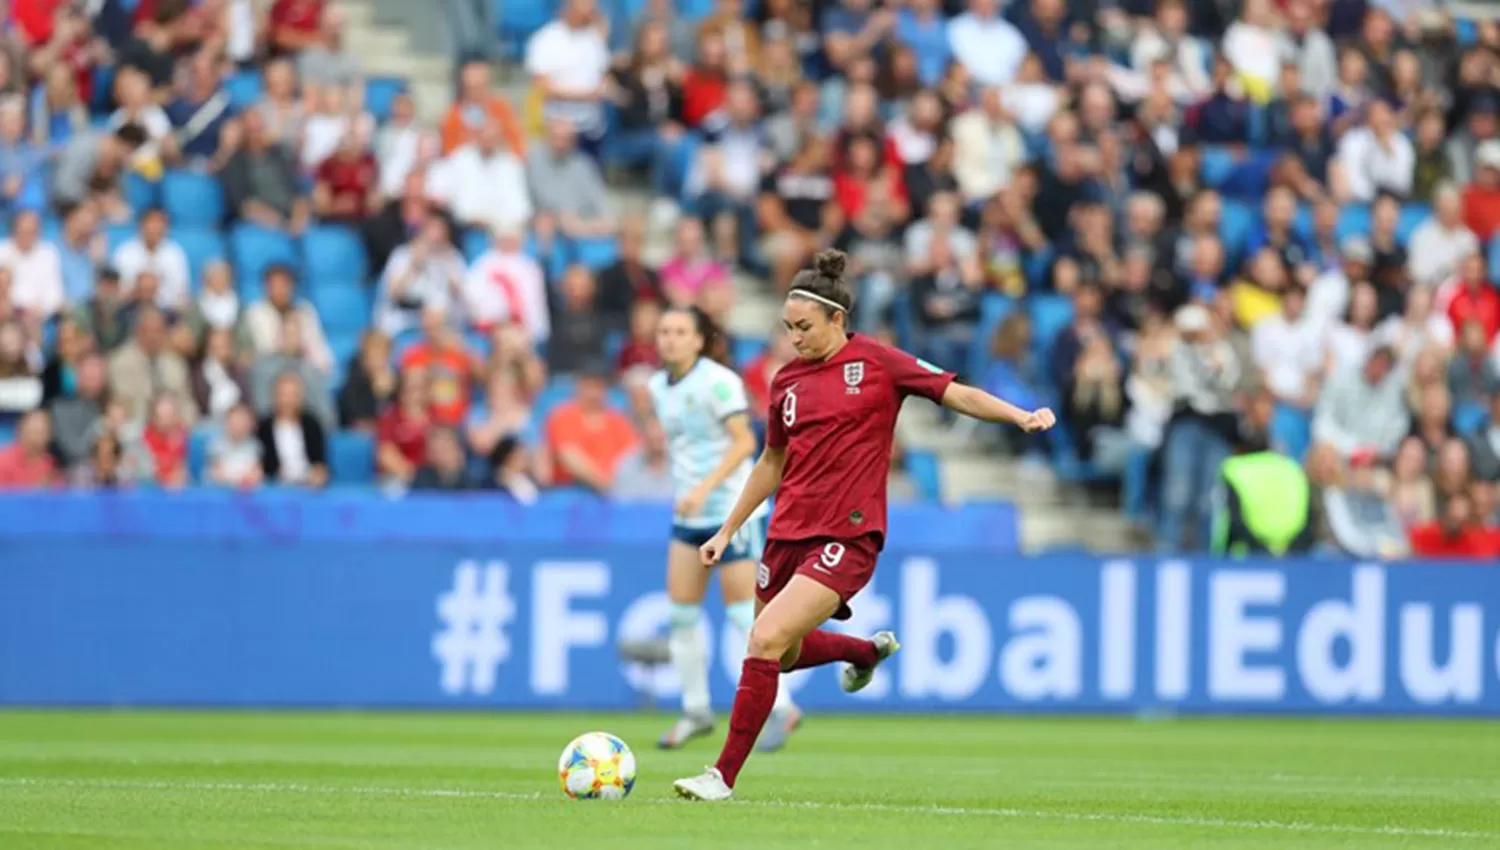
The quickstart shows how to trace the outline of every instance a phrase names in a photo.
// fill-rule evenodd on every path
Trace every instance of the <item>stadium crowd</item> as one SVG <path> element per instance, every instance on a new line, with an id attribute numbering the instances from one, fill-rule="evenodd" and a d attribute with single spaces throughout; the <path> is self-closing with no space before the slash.
<path id="1" fill-rule="evenodd" d="M 1261 444 L 1306 463 L 1328 544 L 1357 555 L 1500 555 L 1500 292 L 1500 27 L 1450 18 L 1435 0 L 967 0 L 616 0 L 504 0 L 497 23 L 532 82 L 524 104 L 496 94 L 487 60 L 461 64 L 453 102 L 437 126 L 423 126 L 401 81 L 367 76 L 344 43 L 340 10 L 324 0 L 29 0 L 0 6 L 0 444 L 0 487 L 375 485 L 423 489 L 497 489 L 525 502 L 551 486 L 648 499 L 670 493 L 664 436 L 649 416 L 641 378 L 654 366 L 653 326 L 664 305 L 695 304 L 726 325 L 741 277 L 779 291 L 820 246 L 846 249 L 857 280 L 856 329 L 893 340 L 1024 406 L 1055 406 L 1066 426 L 1044 441 L 976 439 L 976 449 L 1044 458 L 1064 480 L 1120 487 L 1125 510 L 1167 550 L 1205 546 L 1219 467 L 1239 445 Z M 770 377 L 791 352 L 777 338 L 724 340 L 763 416 Z M 635 171 L 654 197 L 649 216 L 614 218 L 605 179 Z M 672 229 L 667 261 L 646 261 L 649 231 Z"/>

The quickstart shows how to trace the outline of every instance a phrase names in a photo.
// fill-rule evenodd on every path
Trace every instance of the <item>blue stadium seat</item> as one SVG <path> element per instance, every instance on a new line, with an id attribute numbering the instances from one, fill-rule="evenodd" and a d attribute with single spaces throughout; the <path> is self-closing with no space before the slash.
<path id="1" fill-rule="evenodd" d="M 1226 259 L 1226 270 L 1235 269 L 1246 248 L 1249 236 L 1258 218 L 1258 212 L 1246 203 L 1225 197 L 1222 202 L 1222 215 L 1220 225 L 1220 237 L 1223 242 Z"/>
<path id="2" fill-rule="evenodd" d="M 282 264 L 298 268 L 298 253 L 292 240 L 287 234 L 254 224 L 242 223 L 234 226 L 230 233 L 229 243 L 231 259 L 236 268 L 239 289 L 244 300 L 255 301 L 263 290 L 263 279 L 265 271 L 273 265 Z"/>
<path id="3" fill-rule="evenodd" d="M 493 352 L 493 343 L 490 335 L 482 331 L 474 329 L 468 329 L 465 334 L 465 344 L 472 353 L 482 359 L 487 361 Z M 475 403 L 476 407 L 480 402 L 478 396 L 482 394 L 485 388 L 481 385 L 474 388 L 476 396 Z"/>
<path id="4" fill-rule="evenodd" d="M 1307 411 L 1279 404 L 1275 406 L 1269 430 L 1273 447 L 1299 462 L 1303 461 L 1311 444 L 1311 414 Z"/>
<path id="5" fill-rule="evenodd" d="M 986 373 L 991 356 L 992 343 L 996 332 L 1003 321 L 1014 310 L 1015 304 L 1013 299 L 997 293 L 991 293 L 984 296 L 981 303 L 981 315 L 971 347 L 967 372 L 971 380 L 976 379 Z"/>
<path id="6" fill-rule="evenodd" d="M 208 449 L 215 433 L 215 429 L 200 427 L 191 431 L 188 447 L 188 469 L 190 481 L 202 484 L 207 484 Z"/>
<path id="7" fill-rule="evenodd" d="M 149 180 L 136 172 L 128 172 L 123 179 L 123 194 L 126 201 L 137 216 L 146 210 L 158 205 L 159 201 L 158 184 Z"/>
<path id="8" fill-rule="evenodd" d="M 173 229 L 172 236 L 181 246 L 188 259 L 191 284 L 195 293 L 201 288 L 204 269 L 210 262 L 228 259 L 227 247 L 221 234 L 209 227 L 185 226 Z"/>
<path id="9" fill-rule="evenodd" d="M 383 123 L 390 118 L 395 99 L 407 89 L 407 80 L 398 77 L 384 76 L 377 76 L 367 79 L 365 87 L 365 108 L 379 122 Z"/>
<path id="10" fill-rule="evenodd" d="M 1046 289 L 1055 256 L 1055 248 L 1049 243 L 1041 249 L 1030 254 L 1025 260 L 1024 268 L 1028 290 Z"/>
<path id="11" fill-rule="evenodd" d="M 1452 423 L 1455 430 L 1462 436 L 1472 437 L 1488 425 L 1488 413 L 1485 405 L 1466 402 L 1456 405 L 1452 415 Z"/>
<path id="12" fill-rule="evenodd" d="M 224 88 L 230 97 L 231 105 L 237 110 L 247 109 L 260 99 L 262 91 L 262 80 L 258 71 L 241 71 L 231 76 L 225 81 Z"/>
<path id="13" fill-rule="evenodd" d="M 1312 239 L 1314 232 L 1314 219 L 1311 206 L 1305 203 L 1299 203 L 1293 222 L 1293 230 L 1303 238 Z"/>
<path id="14" fill-rule="evenodd" d="M 767 339 L 756 337 L 733 337 L 731 341 L 731 358 L 736 367 L 742 368 L 765 352 L 769 343 Z"/>
<path id="15" fill-rule="evenodd" d="M 627 341 L 627 334 L 622 330 L 617 329 L 608 331 L 605 336 L 604 347 L 604 353 L 605 357 L 612 361 L 617 360 Z"/>
<path id="16" fill-rule="evenodd" d="M 336 364 L 342 369 L 349 363 L 358 351 L 362 329 L 350 330 L 325 326 L 326 336 Z"/>
<path id="17" fill-rule="evenodd" d="M 1335 234 L 1340 241 L 1352 237 L 1368 238 L 1371 230 L 1372 220 L 1371 208 L 1367 205 L 1357 204 L 1350 204 L 1345 206 L 1340 210 L 1339 219 L 1335 229 Z"/>
<path id="18" fill-rule="evenodd" d="M 466 230 L 461 237 L 462 249 L 466 262 L 471 264 L 490 249 L 490 235 L 484 231 L 478 228 Z"/>
<path id="19" fill-rule="evenodd" d="M 1033 349 L 1037 354 L 1045 356 L 1060 333 L 1073 319 L 1073 305 L 1070 299 L 1065 296 L 1050 294 L 1040 294 L 1031 297 L 1028 301 L 1028 311 L 1032 324 Z"/>
<path id="20" fill-rule="evenodd" d="M 329 440 L 329 465 L 331 480 L 340 485 L 369 485 L 375 481 L 375 443 L 372 437 L 364 433 L 348 431 L 339 431 L 332 434 Z"/>
<path id="21" fill-rule="evenodd" d="M 492 0 L 494 19 L 497 23 L 502 51 L 505 58 L 514 59 L 521 57 L 527 39 L 549 21 L 553 13 L 553 0 L 531 0 L 525 3 L 514 0 Z"/>
<path id="22" fill-rule="evenodd" d="M 130 223 L 106 224 L 104 231 L 108 253 L 112 257 L 117 249 L 123 244 L 136 236 L 138 232 L 137 225 Z"/>
<path id="23" fill-rule="evenodd" d="M 572 398 L 574 391 L 574 380 L 567 376 L 554 376 L 538 395 L 533 404 L 533 420 L 544 421 L 549 413 L 560 404 Z"/>
<path id="24" fill-rule="evenodd" d="M 1397 227 L 1397 241 L 1404 246 L 1409 242 L 1415 230 L 1431 216 L 1432 210 L 1429 205 L 1418 203 L 1408 203 L 1403 205 Z"/>
<path id="25" fill-rule="evenodd" d="M 609 266 L 618 260 L 619 248 L 617 240 L 612 236 L 578 240 L 570 240 L 568 256 L 570 262 L 582 263 L 591 269 L 597 271 Z"/>
<path id="26" fill-rule="evenodd" d="M 309 288 L 315 289 L 329 283 L 342 282 L 364 283 L 369 277 L 367 255 L 360 237 L 351 229 L 345 226 L 324 224 L 311 227 L 302 236 L 302 249 L 304 274 Z"/>
<path id="27" fill-rule="evenodd" d="M 905 456 L 905 471 L 911 478 L 922 500 L 934 502 L 941 500 L 941 471 L 937 455 L 929 451 L 908 451 Z"/>
<path id="28" fill-rule="evenodd" d="M 1237 165 L 1235 154 L 1228 147 L 1213 145 L 1206 145 L 1201 148 L 1200 167 L 1200 177 L 1205 187 L 1217 190 L 1227 181 Z"/>
<path id="29" fill-rule="evenodd" d="M 188 225 L 207 227 L 216 227 L 223 221 L 225 213 L 225 202 L 222 187 L 215 178 L 187 171 L 174 170 L 166 173 L 161 184 L 162 204 L 173 223 L 179 226 Z"/>
<path id="30" fill-rule="evenodd" d="M 0 417 L 0 448 L 10 444 L 14 441 L 15 435 L 16 423 L 11 419 L 7 417 Z"/>
<path id="31" fill-rule="evenodd" d="M 371 297 L 367 289 L 356 283 L 326 283 L 310 288 L 309 299 L 316 309 L 325 327 L 331 334 L 333 330 L 348 331 L 356 334 L 370 323 L 372 311 Z"/>
<path id="32" fill-rule="evenodd" d="M 88 105 L 91 114 L 108 116 L 114 108 L 113 100 L 114 80 L 116 73 L 116 66 L 112 64 L 95 64 L 92 76 L 92 90 L 91 101 Z"/>

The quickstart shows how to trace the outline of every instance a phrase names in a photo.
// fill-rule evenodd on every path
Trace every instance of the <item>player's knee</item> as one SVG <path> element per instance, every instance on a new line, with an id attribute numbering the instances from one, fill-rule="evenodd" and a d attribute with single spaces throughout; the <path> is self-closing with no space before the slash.
<path id="1" fill-rule="evenodd" d="M 772 659 L 780 659 L 791 647 L 797 638 L 789 630 L 772 625 L 763 620 L 757 620 L 750 630 L 747 651 L 749 657 Z"/>
<path id="2" fill-rule="evenodd" d="M 702 617 L 702 610 L 700 605 L 683 603 L 672 603 L 669 614 L 669 625 L 672 630 L 696 628 Z"/>
<path id="3" fill-rule="evenodd" d="M 745 600 L 745 601 L 733 603 L 727 606 L 726 611 L 727 618 L 734 627 L 742 632 L 749 632 L 754 622 L 754 610 L 755 604 L 753 600 Z"/>

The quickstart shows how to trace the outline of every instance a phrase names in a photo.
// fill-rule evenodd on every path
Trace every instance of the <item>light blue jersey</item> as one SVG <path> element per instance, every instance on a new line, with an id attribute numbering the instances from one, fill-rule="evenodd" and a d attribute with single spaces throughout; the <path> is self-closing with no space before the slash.
<path id="1" fill-rule="evenodd" d="M 654 373 L 649 383 L 656 416 L 666 432 L 676 492 L 681 496 L 699 485 L 720 463 L 732 442 L 725 425 L 725 419 L 748 412 L 748 401 L 742 380 L 734 371 L 708 358 L 700 358 L 680 380 L 672 381 L 664 370 Z M 754 459 L 746 459 L 730 476 L 710 493 L 697 516 L 674 518 L 678 526 L 697 529 L 717 529 L 729 516 L 750 474 Z"/>

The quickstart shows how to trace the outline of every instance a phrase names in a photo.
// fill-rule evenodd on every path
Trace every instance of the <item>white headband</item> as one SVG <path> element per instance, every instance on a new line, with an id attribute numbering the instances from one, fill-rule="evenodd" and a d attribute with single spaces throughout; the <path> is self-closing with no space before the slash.
<path id="1" fill-rule="evenodd" d="M 788 293 L 788 297 L 797 296 L 818 302 L 839 311 L 847 313 L 847 308 L 833 300 L 817 294 L 809 290 L 801 288 L 793 288 Z"/>

